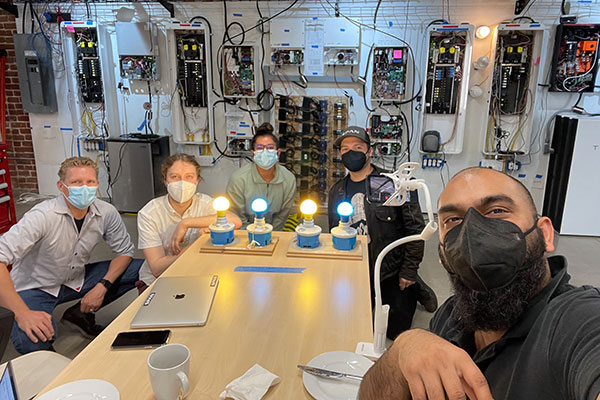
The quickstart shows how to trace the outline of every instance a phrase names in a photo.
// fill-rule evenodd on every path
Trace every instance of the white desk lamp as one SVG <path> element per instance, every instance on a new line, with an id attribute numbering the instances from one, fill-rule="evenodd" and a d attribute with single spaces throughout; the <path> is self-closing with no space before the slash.
<path id="1" fill-rule="evenodd" d="M 374 270 L 375 306 L 374 329 L 374 339 L 373 343 L 363 342 L 358 343 L 355 353 L 363 355 L 371 359 L 377 359 L 386 351 L 386 338 L 389 310 L 389 305 L 382 305 L 380 275 L 381 265 L 384 258 L 392 249 L 412 241 L 426 240 L 430 239 L 437 229 L 438 225 L 435 221 L 433 213 L 430 192 L 423 179 L 410 179 L 416 168 L 420 167 L 420 164 L 415 162 L 408 162 L 402 164 L 396 172 L 392 173 L 381 173 L 393 180 L 395 192 L 388 200 L 383 203 L 384 206 L 401 206 L 407 201 L 408 191 L 422 189 L 424 192 L 428 218 L 429 222 L 420 234 L 407 236 L 397 240 L 386 246 L 379 254 L 376 260 Z"/>

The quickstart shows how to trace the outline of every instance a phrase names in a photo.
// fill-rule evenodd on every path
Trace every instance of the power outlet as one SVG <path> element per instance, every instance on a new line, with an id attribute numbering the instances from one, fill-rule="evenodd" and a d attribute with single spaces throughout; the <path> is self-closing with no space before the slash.
<path id="1" fill-rule="evenodd" d="M 504 161 L 502 160 L 488 159 L 482 159 L 479 164 L 480 167 L 492 169 L 499 171 L 504 171 Z"/>

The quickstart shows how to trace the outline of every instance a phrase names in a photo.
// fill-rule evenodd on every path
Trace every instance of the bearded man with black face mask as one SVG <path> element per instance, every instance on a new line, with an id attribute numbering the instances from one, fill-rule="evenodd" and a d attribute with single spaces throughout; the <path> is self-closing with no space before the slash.
<path id="1" fill-rule="evenodd" d="M 328 216 L 330 229 L 338 225 L 339 217 L 335 210 L 340 202 L 345 201 L 351 202 L 354 208 L 354 213 L 350 218 L 350 225 L 357 229 L 358 234 L 367 235 L 369 240 L 369 257 L 372 303 L 374 298 L 373 273 L 376 258 L 383 248 L 392 242 L 402 237 L 421 233 L 424 227 L 424 222 L 416 192 L 411 192 L 409 200 L 401 207 L 391 207 L 370 203 L 366 197 L 366 178 L 370 175 L 378 175 L 385 171 L 370 163 L 373 151 L 370 145 L 370 139 L 363 127 L 351 126 L 344 130 L 335 142 L 335 147 L 339 148 L 342 163 L 348 171 L 348 175 L 336 182 L 330 190 L 328 200 Z M 424 242 L 411 242 L 392 250 L 383 260 L 380 277 L 383 303 L 390 305 L 390 309 L 387 336 L 392 339 L 402 332 L 410 328 L 418 300 L 428 312 L 433 312 L 437 307 L 437 300 L 434 291 L 419 278 L 417 271 L 423 258 Z"/>
<path id="2" fill-rule="evenodd" d="M 512 400 L 538 399 L 549 400 L 600 400 L 600 290 L 589 286 L 575 287 L 568 283 L 570 278 L 566 271 L 566 260 L 563 256 L 546 257 L 545 252 L 553 252 L 554 231 L 549 217 L 539 217 L 529 191 L 519 181 L 500 172 L 481 168 L 470 168 L 457 174 L 441 194 L 438 204 L 440 247 L 440 262 L 448 272 L 454 288 L 454 294 L 436 313 L 430 324 L 430 331 L 413 330 L 403 333 L 365 376 L 359 394 L 361 400 L 443 399 Z"/>

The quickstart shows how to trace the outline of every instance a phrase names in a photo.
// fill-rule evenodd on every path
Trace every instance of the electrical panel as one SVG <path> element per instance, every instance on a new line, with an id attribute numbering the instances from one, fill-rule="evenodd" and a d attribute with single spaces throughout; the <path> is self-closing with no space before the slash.
<path id="1" fill-rule="evenodd" d="M 75 45 L 77 68 L 77 74 L 80 92 L 84 102 L 95 103 L 103 103 L 102 79 L 100 65 L 100 59 L 98 49 L 98 37 L 96 27 L 89 27 L 79 28 L 72 28 L 74 37 Z"/>
<path id="2" fill-rule="evenodd" d="M 398 163 L 399 157 L 403 152 L 403 117 L 400 115 L 393 115 L 389 114 L 383 115 L 373 114 L 371 117 L 369 132 L 373 149 L 373 161 L 377 164 L 386 169 L 395 169 Z"/>
<path id="3" fill-rule="evenodd" d="M 284 18 L 278 18 L 270 21 L 270 48 L 271 65 L 276 67 L 295 66 L 304 66 L 305 27 L 304 19 Z"/>
<path id="4" fill-rule="evenodd" d="M 328 18 L 320 21 L 323 21 L 323 47 L 324 53 L 323 64 L 329 66 L 355 66 L 359 64 L 360 59 L 359 55 L 360 41 L 360 27 L 356 25 L 352 22 L 343 18 Z"/>
<path id="5" fill-rule="evenodd" d="M 337 148 L 332 145 L 336 139 L 347 126 L 348 114 L 347 98 L 341 97 L 318 97 L 282 96 L 276 100 L 276 124 L 275 128 L 278 133 L 281 151 L 279 162 L 296 175 L 299 198 L 301 200 L 309 197 L 325 205 L 330 187 L 339 179 L 346 175 Z"/>
<path id="6" fill-rule="evenodd" d="M 176 60 L 177 64 L 177 84 L 186 107 L 208 107 L 207 100 L 207 73 L 205 39 L 203 32 L 185 31 L 175 31 L 175 35 L 177 54 Z"/>
<path id="7" fill-rule="evenodd" d="M 134 23 L 116 22 L 115 25 L 119 58 L 120 78 L 139 80 L 157 80 L 159 76 L 157 54 L 158 56 L 158 42 L 154 26 L 150 22 L 140 23 Z"/>
<path id="8" fill-rule="evenodd" d="M 428 56 L 426 89 L 425 100 L 425 112 L 435 114 L 455 114 L 462 81 L 463 69 L 463 63 L 465 54 L 467 39 L 467 31 L 432 31 L 430 37 Z"/>
<path id="9" fill-rule="evenodd" d="M 444 24 L 431 26 L 428 30 L 427 35 L 428 49 L 426 55 L 427 64 L 424 70 L 424 76 L 425 90 L 420 118 L 420 132 L 435 131 L 439 132 L 441 153 L 456 154 L 462 151 L 463 142 L 466 119 L 466 111 L 473 36 L 473 26 L 468 24 Z M 425 153 L 421 144 L 419 144 L 420 151 Z"/>
<path id="10" fill-rule="evenodd" d="M 250 157 L 251 143 L 254 133 L 253 129 L 254 121 L 258 121 L 259 115 L 255 110 L 250 113 L 237 110 L 235 111 L 229 111 L 225 112 L 227 147 L 228 154 L 232 156 L 245 156 Z"/>
<path id="11" fill-rule="evenodd" d="M 550 91 L 557 92 L 593 92 L 598 68 L 598 46 L 600 42 L 600 25 L 562 24 L 557 26 L 550 76 Z"/>
<path id="12" fill-rule="evenodd" d="M 52 60 L 52 51 L 49 42 L 45 40 L 43 36 L 38 34 L 14 34 L 15 51 L 20 90 L 23 108 L 26 112 L 37 113 L 53 113 L 57 111 L 57 107 Z"/>
<path id="13" fill-rule="evenodd" d="M 484 146 L 484 154 L 496 156 L 507 155 L 519 155 L 527 153 L 529 149 L 536 95 L 540 69 L 540 59 L 543 46 L 544 29 L 538 22 L 529 24 L 502 24 L 498 26 L 495 49 L 489 105 L 489 109 Z"/>
<path id="14" fill-rule="evenodd" d="M 224 45 L 222 51 L 223 87 L 224 97 L 245 98 L 254 98 L 257 94 L 257 69 L 255 47 L 248 45 Z"/>
<path id="15" fill-rule="evenodd" d="M 173 127 L 173 142 L 188 145 L 208 145 L 214 141 L 214 115 L 211 106 L 213 102 L 212 91 L 212 65 L 210 41 L 210 29 L 207 25 L 200 23 L 184 23 L 174 22 L 166 27 L 167 41 L 167 52 L 173 55 L 167 59 L 169 76 L 162 79 L 163 83 L 168 86 L 167 90 L 174 94 L 171 104 Z M 200 146 L 199 161 L 204 162 L 202 157 L 206 157 L 206 165 L 212 165 L 213 159 L 212 155 L 206 150 L 209 146 Z"/>
<path id="16" fill-rule="evenodd" d="M 408 47 L 374 47 L 373 52 L 372 80 L 371 99 L 375 101 L 400 101 L 405 98 L 408 52 Z"/>

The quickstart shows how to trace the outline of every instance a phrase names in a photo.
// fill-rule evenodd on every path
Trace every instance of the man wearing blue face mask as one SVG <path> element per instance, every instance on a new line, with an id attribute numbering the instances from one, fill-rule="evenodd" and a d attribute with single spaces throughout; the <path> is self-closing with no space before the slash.
<path id="1" fill-rule="evenodd" d="M 232 200 L 231 210 L 240 217 L 244 228 L 252 222 L 254 214 L 250 206 L 253 200 L 259 197 L 267 199 L 268 210 L 265 216 L 266 222 L 272 224 L 274 230 L 282 230 L 286 222 L 296 194 L 296 178 L 292 173 L 278 163 L 279 153 L 277 137 L 273 133 L 273 127 L 268 123 L 262 123 L 257 129 L 252 141 L 252 154 L 254 163 L 243 166 L 231 176 L 227 186 L 227 195 Z"/>
<path id="2" fill-rule="evenodd" d="M 98 187 L 98 166 L 88 157 L 73 157 L 63 161 L 58 172 L 60 180 L 57 185 L 61 195 L 38 204 L 25 214 L 22 219 L 0 238 L 0 305 L 13 311 L 16 316 L 11 335 L 15 349 L 21 353 L 51 349 L 57 333 L 57 325 L 51 315 L 58 304 L 78 299 L 82 300 L 64 312 L 63 320 L 75 324 L 84 335 L 94 337 L 103 329 L 95 323 L 94 312 L 135 287 L 142 260 L 132 260 L 134 248 L 121 217 L 115 207 L 96 198 Z M 106 241 L 116 255 L 113 260 L 88 264 L 91 252 L 101 239 Z M 9 275 L 7 267 L 11 263 L 13 267 Z"/>

